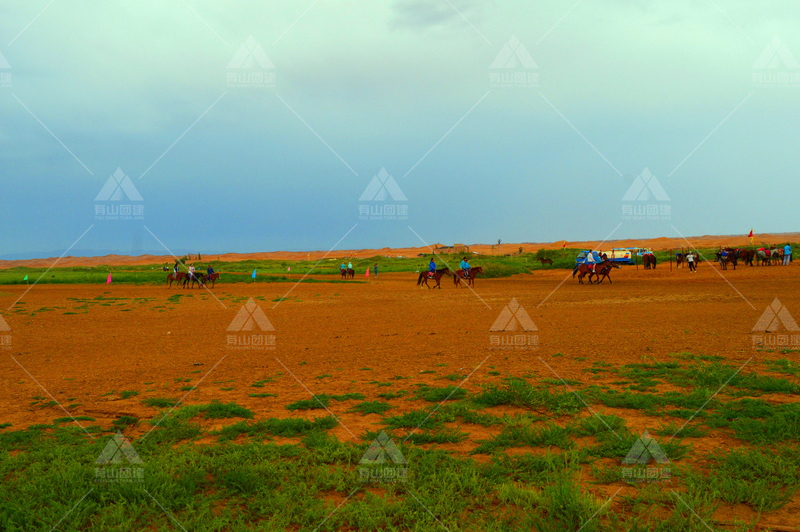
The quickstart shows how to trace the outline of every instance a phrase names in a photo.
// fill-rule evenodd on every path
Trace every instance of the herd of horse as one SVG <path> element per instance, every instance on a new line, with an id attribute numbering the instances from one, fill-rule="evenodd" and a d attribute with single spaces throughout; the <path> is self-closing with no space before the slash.
<path id="1" fill-rule="evenodd" d="M 726 270 L 729 262 L 735 271 L 738 262 L 751 266 L 767 266 L 775 264 L 781 264 L 784 257 L 784 251 L 780 248 L 768 249 L 764 248 L 756 250 L 749 250 L 737 248 L 724 248 L 716 253 L 716 260 L 721 264 L 721 269 Z M 723 251 L 727 252 L 727 256 L 723 256 Z"/>
<path id="2" fill-rule="evenodd" d="M 437 288 L 441 289 L 441 280 L 444 275 L 453 276 L 454 282 L 454 286 L 459 287 L 463 281 L 466 286 L 474 286 L 476 275 L 485 273 L 481 266 L 476 266 L 469 269 L 469 275 L 465 274 L 464 270 L 460 269 L 453 272 L 448 267 L 437 269 L 433 272 L 424 271 L 420 272 L 418 277 L 417 286 L 425 286 L 429 288 Z M 435 283 L 432 287 L 428 281 L 432 281 Z"/>
<path id="3" fill-rule="evenodd" d="M 171 288 L 174 282 L 178 286 L 184 288 L 193 288 L 196 283 L 200 289 L 210 283 L 212 288 L 214 287 L 216 282 L 220 278 L 220 273 L 206 274 L 198 272 L 191 273 L 187 272 L 182 272 L 174 273 L 175 272 L 168 274 L 165 284 L 168 284 L 168 288 Z"/>

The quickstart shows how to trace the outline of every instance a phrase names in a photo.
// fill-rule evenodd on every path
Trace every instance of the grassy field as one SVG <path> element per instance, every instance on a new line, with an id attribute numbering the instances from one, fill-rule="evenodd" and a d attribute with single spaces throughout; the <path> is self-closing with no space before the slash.
<path id="1" fill-rule="evenodd" d="M 470 393 L 454 387 L 445 367 L 441 369 L 442 386 L 416 385 L 400 378 L 376 401 L 364 401 L 362 393 L 326 396 L 286 404 L 287 417 L 254 420 L 253 412 L 234 403 L 214 403 L 174 407 L 175 397 L 147 397 L 140 400 L 153 411 L 149 420 L 122 415 L 109 426 L 97 426 L 89 415 L 78 418 L 86 433 L 67 416 L 20 431 L 0 423 L 0 500 L 0 524 L 4 530 L 60 529 L 83 530 L 170 528 L 205 530 L 435 530 L 443 526 L 450 530 L 706 531 L 702 520 L 729 530 L 755 530 L 750 522 L 715 523 L 713 513 L 720 504 L 741 504 L 757 513 L 779 511 L 800 490 L 800 403 L 774 404 L 761 399 L 773 394 L 800 395 L 798 364 L 783 358 L 733 376 L 737 368 L 714 357 L 675 353 L 672 362 L 615 366 L 598 362 L 585 369 L 588 378 L 614 376 L 613 386 L 573 384 L 575 395 L 554 379 L 503 377 Z M 622 418 L 604 410 L 619 409 L 664 420 L 652 429 L 669 461 L 667 478 L 638 479 L 618 464 L 638 439 Z M 404 460 L 398 480 L 376 479 L 374 473 L 398 464 L 363 464 L 364 453 L 383 430 L 395 442 Z M 338 422 L 324 408 L 332 403 L 372 418 L 374 428 L 345 443 L 328 433 Z M 131 442 L 142 463 L 99 464 L 95 462 L 117 430 L 140 432 Z M 611 505 L 586 491 L 623 480 L 628 486 Z M 464 441 L 473 429 L 487 433 L 475 448 L 453 453 L 451 445 Z M 283 374 L 258 381 L 225 383 L 229 386 L 248 386 L 262 394 Z M 713 432 L 727 444 L 708 450 L 697 444 Z M 423 405 L 400 415 L 392 413 L 406 401 L 424 401 Z M 59 412 L 40 395 L 32 404 Z M 110 476 L 137 470 L 128 481 Z M 499 408 L 515 408 L 515 414 L 499 414 Z M 722 394 L 712 394 L 730 378 Z M 134 397 L 145 389 L 122 392 Z M 643 474 L 648 466 L 631 466 Z"/>

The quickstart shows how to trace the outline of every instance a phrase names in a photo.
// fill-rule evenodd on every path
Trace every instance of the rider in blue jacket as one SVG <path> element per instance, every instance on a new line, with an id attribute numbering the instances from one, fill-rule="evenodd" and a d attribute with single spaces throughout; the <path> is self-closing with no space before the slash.
<path id="1" fill-rule="evenodd" d="M 436 269 L 436 264 L 433 258 L 434 257 L 432 257 L 429 263 L 429 276 L 433 276 L 437 268 Z"/>

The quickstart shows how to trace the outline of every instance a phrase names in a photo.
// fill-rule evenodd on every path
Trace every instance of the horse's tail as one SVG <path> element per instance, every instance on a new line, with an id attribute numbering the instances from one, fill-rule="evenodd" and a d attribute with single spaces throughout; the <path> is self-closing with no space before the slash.
<path id="1" fill-rule="evenodd" d="M 419 286 L 422 284 L 424 272 L 420 272 L 417 283 L 417 286 Z"/>
<path id="2" fill-rule="evenodd" d="M 579 266 L 575 266 L 572 273 L 572 278 L 574 278 L 579 268 Z"/>

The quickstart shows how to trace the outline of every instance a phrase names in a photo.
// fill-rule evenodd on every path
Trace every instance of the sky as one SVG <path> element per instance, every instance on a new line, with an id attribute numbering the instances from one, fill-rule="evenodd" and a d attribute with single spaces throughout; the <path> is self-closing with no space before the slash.
<path id="1" fill-rule="evenodd" d="M 432 0 L 259 2 L 194 0 L 136 1 L 27 0 L 0 5 L 0 225 L 0 259 L 69 255 L 353 249 L 460 243 L 529 242 L 639 238 L 800 230 L 797 134 L 800 104 L 800 4 L 773 0 L 577 1 Z"/>

